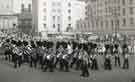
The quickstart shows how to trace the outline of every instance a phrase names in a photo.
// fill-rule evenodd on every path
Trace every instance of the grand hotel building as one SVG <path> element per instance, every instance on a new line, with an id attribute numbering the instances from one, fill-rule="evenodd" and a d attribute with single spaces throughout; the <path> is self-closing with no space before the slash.
<path id="1" fill-rule="evenodd" d="M 85 0 L 85 2 L 87 6 L 85 7 L 86 11 L 86 13 L 85 11 L 86 16 L 85 20 L 79 20 L 77 26 L 78 24 L 78 27 L 79 31 L 86 32 L 104 33 L 120 32 L 121 33 L 134 33 L 135 31 L 135 0 Z"/>
<path id="2" fill-rule="evenodd" d="M 76 0 L 33 0 L 32 4 L 33 4 L 32 10 L 33 18 L 33 28 L 35 28 L 35 32 L 40 33 L 38 34 L 42 34 L 42 36 L 46 36 L 47 33 L 57 33 L 74 32 L 76 29 L 76 21 L 80 19 L 84 19 L 85 17 L 85 2 L 80 1 Z"/>

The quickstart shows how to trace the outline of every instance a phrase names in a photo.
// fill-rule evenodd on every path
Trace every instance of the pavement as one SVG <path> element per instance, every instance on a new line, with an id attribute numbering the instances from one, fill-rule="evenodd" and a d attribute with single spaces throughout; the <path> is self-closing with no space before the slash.
<path id="1" fill-rule="evenodd" d="M 80 77 L 80 71 L 70 70 L 70 72 L 60 72 L 57 70 L 54 71 L 56 72 L 42 72 L 39 68 L 35 69 L 36 68 L 31 68 L 27 65 L 22 65 L 21 68 L 14 69 L 13 66 L 13 64 L 8 62 L 9 61 L 5 61 L 1 55 L 0 57 L 0 82 L 133 82 L 134 79 L 135 81 L 135 56 L 131 56 L 130 59 L 130 69 L 128 70 L 124 70 L 118 67 L 113 67 L 113 70 L 110 71 L 106 70 L 103 69 L 103 61 L 101 56 L 97 57 L 99 58 L 98 64 L 99 62 L 99 71 L 93 71 L 89 70 L 90 72 L 90 76 L 87 78 Z"/>

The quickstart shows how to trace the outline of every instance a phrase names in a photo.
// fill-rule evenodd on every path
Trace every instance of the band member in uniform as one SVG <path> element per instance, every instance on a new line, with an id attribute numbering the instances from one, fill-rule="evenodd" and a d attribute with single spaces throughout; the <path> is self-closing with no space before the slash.
<path id="1" fill-rule="evenodd" d="M 112 69 L 111 62 L 111 51 L 109 49 L 108 52 L 105 56 L 105 60 L 104 65 L 106 70 L 111 70 Z"/>
<path id="2" fill-rule="evenodd" d="M 22 47 L 23 53 L 23 62 L 25 63 L 29 63 L 29 55 L 28 46 L 28 42 L 27 41 L 23 41 L 23 47 L 22 45 L 23 49 Z"/>
<path id="3" fill-rule="evenodd" d="M 88 64 L 88 55 L 84 50 L 83 56 L 83 60 L 81 64 L 80 62 L 81 66 L 81 70 L 82 72 L 81 76 L 85 77 L 89 77 Z"/>
<path id="4" fill-rule="evenodd" d="M 54 70 L 54 59 L 55 55 L 52 49 L 53 48 L 50 48 L 47 56 L 46 57 L 46 66 L 43 70 L 44 72 L 47 71 L 48 68 L 50 72 L 53 72 Z"/>
<path id="5" fill-rule="evenodd" d="M 46 57 L 47 57 L 48 50 L 45 46 L 43 55 L 42 60 L 41 69 L 43 69 L 46 64 L 46 59 L 47 61 Z"/>
<path id="6" fill-rule="evenodd" d="M 68 55 L 72 55 L 73 53 L 73 46 L 71 42 L 68 44 L 67 45 L 67 49 L 68 51 L 67 50 Z"/>
<path id="7" fill-rule="evenodd" d="M 21 64 L 22 59 L 21 61 L 22 55 L 22 54 L 18 47 L 16 45 L 13 50 L 13 53 L 14 57 L 13 55 L 14 68 L 17 68 L 19 66 L 20 68 Z"/>
<path id="8" fill-rule="evenodd" d="M 125 53 L 124 58 L 123 69 L 129 69 L 129 62 L 128 55 L 129 57 L 128 53 Z"/>
<path id="9" fill-rule="evenodd" d="M 37 58 L 36 49 L 32 47 L 31 49 L 30 56 L 30 67 L 33 67 L 33 63 L 35 68 L 37 67 L 37 60 L 38 62 Z"/>
<path id="10" fill-rule="evenodd" d="M 81 68 L 81 64 L 79 63 L 82 63 L 83 59 L 84 50 L 82 48 L 79 52 L 78 58 L 76 63 L 77 65 L 77 66 L 76 70 L 80 70 Z"/>
<path id="11" fill-rule="evenodd" d="M 41 70 L 43 67 L 42 68 L 43 61 L 44 49 L 43 45 L 42 47 L 38 48 L 40 49 L 39 52 L 39 63 L 41 66 Z"/>
<path id="12" fill-rule="evenodd" d="M 60 69 L 64 70 L 65 67 L 65 72 L 69 72 L 69 57 L 68 52 L 65 48 L 64 53 L 62 57 L 62 61 L 61 59 L 62 63 L 62 68 Z"/>
<path id="13" fill-rule="evenodd" d="M 98 70 L 98 64 L 96 56 L 96 54 L 95 52 L 93 56 L 92 54 L 92 64 L 91 69 L 94 70 Z"/>
<path id="14" fill-rule="evenodd" d="M 11 47 L 10 40 L 8 39 L 6 39 L 6 41 L 3 46 L 4 46 L 5 50 L 4 54 L 5 56 L 5 60 L 9 60 L 10 62 L 11 56 Z"/>
<path id="15" fill-rule="evenodd" d="M 23 51 L 21 50 L 21 46 L 17 49 L 19 49 L 18 56 L 18 63 L 19 67 L 20 67 L 22 63 L 22 59 Z"/>
<path id="16" fill-rule="evenodd" d="M 115 50 L 114 50 L 115 62 L 115 66 L 121 66 L 120 59 L 120 57 L 117 49 Z"/>
<path id="17" fill-rule="evenodd" d="M 14 55 L 14 50 L 16 46 L 16 43 L 18 43 L 14 40 L 11 41 L 12 46 L 12 50 L 11 59 L 12 57 L 11 61 L 14 62 L 15 54 Z"/>
<path id="18" fill-rule="evenodd" d="M 11 55 L 10 50 L 10 46 L 6 46 L 5 49 L 6 49 L 4 55 L 5 53 L 5 60 L 9 60 L 10 62 L 10 53 Z"/>
<path id="19" fill-rule="evenodd" d="M 56 69 L 57 67 L 57 63 L 60 63 L 61 61 L 64 50 L 64 49 L 61 45 L 57 50 L 56 56 L 55 67 Z M 60 67 L 61 67 L 61 66 L 60 65 Z"/>
<path id="20" fill-rule="evenodd" d="M 74 64 L 76 64 L 78 58 L 79 52 L 79 50 L 77 46 L 73 53 L 73 56 L 72 61 L 70 67 L 72 68 Z M 77 69 L 77 66 L 76 67 Z"/>

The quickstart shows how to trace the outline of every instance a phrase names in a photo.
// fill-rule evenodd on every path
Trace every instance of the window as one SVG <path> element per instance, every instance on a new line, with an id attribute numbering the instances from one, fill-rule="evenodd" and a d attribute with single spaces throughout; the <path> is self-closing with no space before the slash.
<path id="1" fill-rule="evenodd" d="M 24 8 L 24 4 L 22 4 L 22 10 Z"/>
<path id="2" fill-rule="evenodd" d="M 61 6 L 61 3 L 59 2 L 56 4 L 59 6 Z"/>
<path id="3" fill-rule="evenodd" d="M 17 24 L 13 23 L 13 27 L 17 26 L 15 25 Z"/>
<path id="4" fill-rule="evenodd" d="M 120 14 L 122 13 L 118 12 L 118 16 L 122 15 Z"/>
<path id="5" fill-rule="evenodd" d="M 53 28 L 55 28 L 55 24 L 53 24 Z"/>
<path id="6" fill-rule="evenodd" d="M 123 8 L 123 14 L 125 17 L 126 12 L 125 8 Z"/>
<path id="7" fill-rule="evenodd" d="M 126 26 L 126 19 L 124 17 L 123 22 L 123 26 Z"/>
<path id="8" fill-rule="evenodd" d="M 31 4 L 29 4 L 28 7 L 29 12 L 31 12 Z"/>
<path id="9" fill-rule="evenodd" d="M 101 21 L 101 29 L 103 26 L 103 21 Z"/>
<path id="10" fill-rule="evenodd" d="M 44 18 L 45 22 L 47 19 L 47 17 L 45 15 Z"/>
<path id="11" fill-rule="evenodd" d="M 113 20 L 111 20 L 111 23 L 112 29 L 113 31 L 114 24 Z"/>
<path id="12" fill-rule="evenodd" d="M 9 8 L 9 5 L 6 5 L 6 8 Z"/>
<path id="13" fill-rule="evenodd" d="M 68 27 L 71 27 L 71 24 L 68 24 Z"/>
<path id="14" fill-rule="evenodd" d="M 43 5 L 46 6 L 46 2 L 44 2 Z"/>
<path id="15" fill-rule="evenodd" d="M 105 10 L 107 13 L 108 9 L 108 8 L 106 8 Z M 103 11 L 98 11 L 101 12 Z"/>
<path id="16" fill-rule="evenodd" d="M 31 26 L 32 22 L 31 20 L 27 20 L 29 26 L 30 24 Z"/>
<path id="17" fill-rule="evenodd" d="M 56 17 L 58 18 L 58 21 L 60 21 L 60 16 Z"/>
<path id="18" fill-rule="evenodd" d="M 52 12 L 55 13 L 56 11 L 56 9 L 52 9 Z"/>
<path id="19" fill-rule="evenodd" d="M 44 8 L 43 11 L 46 12 L 46 8 Z"/>
<path id="20" fill-rule="evenodd" d="M 68 20 L 71 21 L 71 16 L 68 16 Z"/>
<path id="21" fill-rule="evenodd" d="M 106 26 L 108 29 L 108 21 L 106 21 Z"/>
<path id="22" fill-rule="evenodd" d="M 25 24 L 27 25 L 28 23 L 29 22 L 25 20 L 24 23 Z"/>
<path id="23" fill-rule="evenodd" d="M 96 23 L 97 28 L 99 25 L 97 20 Z M 85 25 L 85 24 L 84 23 L 84 25 Z"/>
<path id="24" fill-rule="evenodd" d="M 53 16 L 53 20 L 57 19 L 55 18 L 57 17 Z"/>
<path id="25" fill-rule="evenodd" d="M 43 24 L 44 30 L 46 28 L 46 24 Z"/>
<path id="26" fill-rule="evenodd" d="M 90 26 L 90 22 L 88 22 L 88 29 Z"/>
<path id="27" fill-rule="evenodd" d="M 128 3 L 132 4 L 133 2 L 133 0 L 129 0 L 131 1 Z"/>
<path id="28" fill-rule="evenodd" d="M 58 28 L 60 28 L 60 24 L 58 24 Z"/>
<path id="29" fill-rule="evenodd" d="M 59 26 L 57 30 L 58 30 L 58 31 L 59 33 L 61 29 L 60 28 Z"/>
<path id="30" fill-rule="evenodd" d="M 133 15 L 134 14 L 133 11 L 133 7 L 130 7 L 130 14 Z"/>
<path id="31" fill-rule="evenodd" d="M 118 19 L 116 23 L 119 28 L 120 25 L 120 21 Z"/>
<path id="32" fill-rule="evenodd" d="M 125 4 L 125 0 L 123 0 L 122 4 L 123 3 L 124 6 Z"/>
<path id="33" fill-rule="evenodd" d="M 54 2 L 53 1 L 52 6 L 55 6 L 57 4 Z"/>
<path id="34" fill-rule="evenodd" d="M 120 0 L 115 0 L 116 3 L 120 3 Z"/>
<path id="35" fill-rule="evenodd" d="M 71 3 L 68 3 L 68 6 L 71 7 Z"/>
<path id="36" fill-rule="evenodd" d="M 24 11 L 24 4 L 22 4 L 22 11 Z"/>
<path id="37" fill-rule="evenodd" d="M 118 11 L 120 11 L 120 6 L 118 6 Z"/>
<path id="38" fill-rule="evenodd" d="M 130 18 L 130 24 L 133 25 L 134 23 L 134 19 L 132 18 Z"/>
<path id="39" fill-rule="evenodd" d="M 61 9 L 58 9 L 58 13 L 62 12 L 61 11 Z"/>
<path id="40" fill-rule="evenodd" d="M 68 13 L 71 13 L 71 9 L 68 9 Z"/>

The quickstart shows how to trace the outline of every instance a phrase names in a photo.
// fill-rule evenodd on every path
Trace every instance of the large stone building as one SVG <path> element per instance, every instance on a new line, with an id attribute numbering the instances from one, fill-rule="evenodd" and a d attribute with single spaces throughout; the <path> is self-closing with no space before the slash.
<path id="1" fill-rule="evenodd" d="M 21 13 L 18 14 L 18 27 L 20 31 L 27 34 L 31 34 L 32 32 L 32 0 L 23 0 L 21 4 Z M 27 1 L 27 2 L 26 3 L 26 1 Z"/>
<path id="2" fill-rule="evenodd" d="M 35 31 L 39 32 L 44 35 L 44 34 L 52 32 L 54 33 L 71 32 L 75 31 L 76 29 L 76 21 L 82 18 L 83 20 L 85 16 L 85 3 L 80 1 L 74 0 L 33 0 L 33 26 L 34 24 Z"/>
<path id="3" fill-rule="evenodd" d="M 85 20 L 78 21 L 78 25 L 80 29 L 81 32 L 81 29 L 85 29 L 83 31 L 95 32 L 102 33 L 100 32 L 106 33 L 119 32 L 123 33 L 126 32 L 130 33 L 135 31 L 135 13 L 134 15 L 135 11 L 135 0 L 85 0 L 86 4 L 87 4 L 86 9 L 86 16 Z"/>
<path id="4" fill-rule="evenodd" d="M 16 27 L 18 23 L 17 22 L 17 17 L 14 13 L 13 9 L 14 7 L 13 8 L 14 2 L 14 0 L 0 0 L 0 29 L 5 29 L 6 30 L 10 28 L 15 28 Z"/>
<path id="5" fill-rule="evenodd" d="M 21 27 L 23 29 L 27 28 L 28 27 L 29 29 L 30 25 L 29 25 L 26 27 L 25 28 L 23 27 L 27 25 L 25 24 L 33 24 L 28 21 L 31 21 L 32 23 L 32 17 L 31 13 L 32 7 L 32 0 L 0 0 L 0 29 L 11 30 L 12 28 L 16 28 Z M 25 30 L 24 32 L 26 32 Z M 25 19 L 27 20 L 24 20 Z"/>

